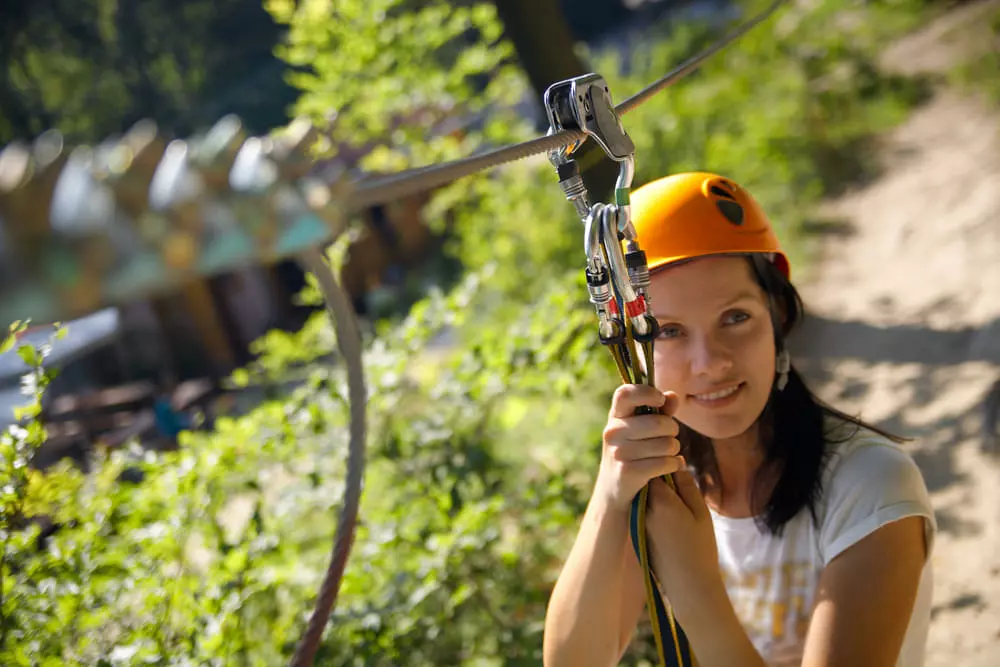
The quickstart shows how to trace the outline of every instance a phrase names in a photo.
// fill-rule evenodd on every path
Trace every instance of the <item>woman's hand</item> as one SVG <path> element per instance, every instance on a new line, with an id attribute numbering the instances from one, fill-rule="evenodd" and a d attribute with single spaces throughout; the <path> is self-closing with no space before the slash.
<path id="1" fill-rule="evenodd" d="M 673 476 L 676 491 L 661 479 L 654 480 L 650 486 L 646 519 L 647 537 L 653 569 L 682 626 L 687 621 L 696 622 L 713 616 L 722 604 L 730 607 L 718 563 L 718 553 L 711 515 L 700 490 L 690 472 L 684 469 Z"/>
<path id="2" fill-rule="evenodd" d="M 627 384 L 618 387 L 614 394 L 607 424 L 604 430 L 602 458 L 595 490 L 612 509 L 627 512 L 634 497 L 651 479 L 678 471 L 684 467 L 684 460 L 678 456 L 679 444 L 676 438 L 678 427 L 671 415 L 676 410 L 678 399 L 672 392 L 661 392 L 652 386 Z M 662 414 L 635 415 L 636 408 L 647 406 L 660 409 Z"/>

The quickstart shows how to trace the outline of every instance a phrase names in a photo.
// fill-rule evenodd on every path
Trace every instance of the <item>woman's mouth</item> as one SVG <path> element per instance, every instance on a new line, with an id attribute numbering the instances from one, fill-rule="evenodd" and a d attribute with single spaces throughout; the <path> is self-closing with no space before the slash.
<path id="1" fill-rule="evenodd" d="M 712 408 L 724 407 L 735 401 L 744 386 L 743 381 L 742 382 L 709 392 L 697 394 L 689 394 L 689 398 L 701 406 Z"/>

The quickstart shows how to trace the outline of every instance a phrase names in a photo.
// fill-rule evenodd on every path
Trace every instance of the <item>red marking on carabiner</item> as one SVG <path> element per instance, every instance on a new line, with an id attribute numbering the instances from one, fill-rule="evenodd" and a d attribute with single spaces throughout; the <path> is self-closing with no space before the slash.
<path id="1" fill-rule="evenodd" d="M 640 295 L 632 301 L 625 303 L 625 310 L 628 317 L 632 318 L 637 317 L 645 313 L 646 309 L 645 301 L 643 296 Z"/>

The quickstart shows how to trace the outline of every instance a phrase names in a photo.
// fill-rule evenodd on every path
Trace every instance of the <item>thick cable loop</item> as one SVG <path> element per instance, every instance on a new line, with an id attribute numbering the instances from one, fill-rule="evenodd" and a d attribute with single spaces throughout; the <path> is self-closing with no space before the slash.
<path id="1" fill-rule="evenodd" d="M 349 445 L 345 489 L 330 559 L 311 617 L 289 666 L 294 667 L 307 667 L 312 664 L 334 605 L 352 546 L 356 528 L 365 463 L 366 417 L 367 398 L 362 359 L 362 344 L 360 332 L 351 302 L 335 278 L 319 250 L 309 250 L 300 255 L 299 262 L 304 269 L 314 274 L 336 332 L 337 345 L 346 365 L 350 411 Z"/>

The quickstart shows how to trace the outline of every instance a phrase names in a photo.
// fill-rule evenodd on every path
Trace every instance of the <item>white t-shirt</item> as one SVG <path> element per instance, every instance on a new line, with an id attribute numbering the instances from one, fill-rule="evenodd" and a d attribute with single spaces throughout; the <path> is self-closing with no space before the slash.
<path id="1" fill-rule="evenodd" d="M 822 493 L 816 507 L 819 527 L 805 508 L 786 524 L 780 539 L 760 531 L 752 518 L 728 518 L 712 512 L 722 574 L 734 608 L 756 649 L 770 667 L 797 667 L 800 663 L 818 579 L 825 565 L 838 554 L 885 524 L 911 515 L 924 516 L 927 556 L 910 622 L 896 667 L 922 667 L 930 618 L 932 585 L 931 549 L 936 531 L 935 517 L 923 477 L 911 457 L 896 444 L 863 428 L 849 441 L 832 444 L 833 449 L 823 473 Z"/>

